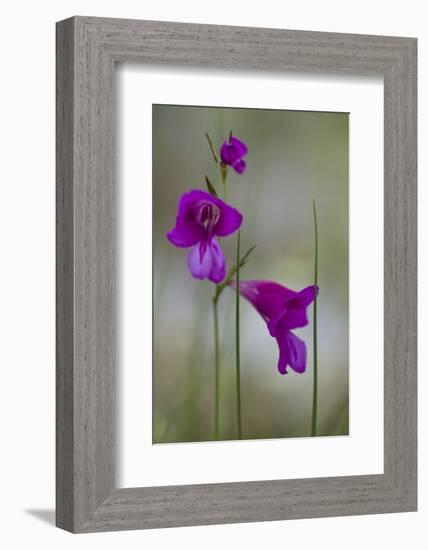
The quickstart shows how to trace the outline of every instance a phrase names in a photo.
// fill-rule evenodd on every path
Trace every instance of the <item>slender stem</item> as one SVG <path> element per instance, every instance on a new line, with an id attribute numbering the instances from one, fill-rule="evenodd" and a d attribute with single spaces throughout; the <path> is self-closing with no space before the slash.
<path id="1" fill-rule="evenodd" d="M 220 168 L 222 184 L 223 186 L 224 199 L 226 202 L 227 198 L 227 171 Z"/>
<path id="2" fill-rule="evenodd" d="M 315 244 L 314 273 L 314 295 L 313 318 L 313 363 L 314 367 L 313 390 L 312 417 L 311 432 L 311 436 L 316 436 L 317 430 L 317 411 L 318 391 L 317 385 L 318 380 L 317 371 L 317 303 L 318 273 L 318 236 L 317 217 L 315 201 L 313 199 L 313 210 L 314 230 Z"/>
<path id="3" fill-rule="evenodd" d="M 214 296 L 213 301 L 214 332 L 214 375 L 215 379 L 214 386 L 214 439 L 219 441 L 219 392 L 220 394 L 219 385 L 220 380 L 219 371 L 219 338 L 218 315 L 218 299 Z"/>
<path id="4" fill-rule="evenodd" d="M 240 372 L 240 291 L 240 233 L 238 230 L 237 239 L 236 266 L 237 266 L 236 273 L 236 393 L 237 419 L 238 435 L 238 439 L 242 439 L 242 430 L 241 407 L 241 395 Z"/>
<path id="5" fill-rule="evenodd" d="M 219 333 L 218 310 L 218 300 L 222 290 L 220 290 L 219 285 L 216 285 L 215 293 L 212 299 L 213 305 L 214 329 L 214 374 L 215 378 L 214 385 L 214 440 L 220 440 L 220 420 L 219 416 L 220 412 L 220 370 L 219 347 Z M 227 172 L 223 170 L 210 137 L 208 133 L 206 133 L 207 140 L 214 160 L 217 164 L 220 170 L 222 180 L 224 195 L 224 200 L 226 200 L 227 184 L 226 185 Z"/>

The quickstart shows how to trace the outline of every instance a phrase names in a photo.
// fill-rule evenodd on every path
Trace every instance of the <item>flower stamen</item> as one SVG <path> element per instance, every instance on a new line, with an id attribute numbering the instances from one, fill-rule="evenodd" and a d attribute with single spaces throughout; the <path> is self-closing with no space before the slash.
<path id="1" fill-rule="evenodd" d="M 216 205 L 207 202 L 203 202 L 197 206 L 196 221 L 203 226 L 206 232 L 210 233 L 218 222 L 220 218 L 220 210 Z"/>

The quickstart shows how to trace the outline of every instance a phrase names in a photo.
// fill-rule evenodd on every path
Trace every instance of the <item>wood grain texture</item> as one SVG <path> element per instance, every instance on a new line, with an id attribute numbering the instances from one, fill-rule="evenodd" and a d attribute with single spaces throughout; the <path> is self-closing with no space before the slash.
<path id="1" fill-rule="evenodd" d="M 416 244 L 416 39 L 408 38 L 343 34 L 77 17 L 57 23 L 57 525 L 72 532 L 82 532 L 273 520 L 310 517 L 410 511 L 416 510 L 417 492 L 416 404 Z M 385 187 L 384 364 L 385 380 L 384 475 L 378 475 L 147 488 L 114 489 L 115 428 L 114 411 L 115 323 L 115 207 L 113 101 L 115 62 L 216 67 L 223 70 L 325 72 L 384 76 L 385 104 Z"/>
<path id="2" fill-rule="evenodd" d="M 56 118 L 56 293 L 56 517 L 57 525 L 65 529 L 72 530 L 74 525 L 74 438 L 73 433 L 74 411 L 74 351 L 73 347 L 74 319 L 73 301 L 74 291 L 73 267 L 74 263 L 74 246 L 73 237 L 74 215 L 73 211 L 74 197 L 74 171 L 73 167 L 74 157 L 74 106 L 73 102 L 74 78 L 74 24 L 59 24 L 56 39 L 56 57 L 57 61 L 56 86 L 57 101 Z"/>

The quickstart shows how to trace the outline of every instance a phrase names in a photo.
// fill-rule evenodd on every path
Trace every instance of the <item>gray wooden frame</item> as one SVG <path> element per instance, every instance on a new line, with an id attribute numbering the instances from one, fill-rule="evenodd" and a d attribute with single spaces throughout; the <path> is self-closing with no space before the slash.
<path id="1" fill-rule="evenodd" d="M 57 23 L 57 473 L 57 526 L 73 532 L 86 532 L 362 514 L 414 511 L 417 505 L 416 253 L 416 175 L 417 153 L 416 118 L 417 62 L 416 39 L 406 38 L 96 18 L 76 17 Z M 184 486 L 116 489 L 114 485 L 115 435 L 114 431 L 115 251 L 114 112 L 114 70 L 116 62 L 202 66 L 260 71 L 309 71 L 381 75 L 384 79 L 384 205 L 385 295 L 384 330 L 385 338 L 384 361 L 384 474 L 375 475 Z"/>

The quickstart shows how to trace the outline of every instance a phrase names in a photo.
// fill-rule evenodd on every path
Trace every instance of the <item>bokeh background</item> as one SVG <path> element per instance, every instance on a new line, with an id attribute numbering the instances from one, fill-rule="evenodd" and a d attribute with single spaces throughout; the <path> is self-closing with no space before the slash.
<path id="1" fill-rule="evenodd" d="M 314 258 L 313 197 L 317 206 L 319 238 L 318 358 L 318 435 L 343 435 L 348 433 L 349 420 L 348 303 L 348 113 L 339 113 L 153 105 L 153 229 L 154 279 L 153 380 L 153 443 L 207 441 L 213 438 L 213 404 L 214 378 L 213 355 L 212 282 L 193 279 L 187 269 L 187 250 L 171 247 L 164 234 L 174 226 L 178 200 L 182 193 L 193 188 L 205 189 L 204 174 L 221 190 L 218 170 L 212 159 L 205 136 L 208 131 L 217 150 L 230 131 L 248 145 L 247 170 L 240 176 L 230 169 L 228 180 L 228 201 L 244 214 L 244 223 L 241 232 L 241 254 L 253 245 L 258 245 L 241 273 L 241 279 L 271 279 L 297 291 L 313 283 Z M 312 339 L 312 306 L 309 309 L 310 326 L 295 331 L 307 344 L 308 357 L 306 373 L 281 375 L 277 371 L 278 347 L 261 318 L 246 301 L 241 300 L 241 394 L 244 438 L 262 439 L 306 436 L 310 435 L 313 375 Z M 226 288 L 219 301 L 221 361 L 220 427 L 222 439 L 236 439 L 234 291 Z M 235 254 L 236 238 L 221 239 L 221 245 L 231 266 Z"/>

